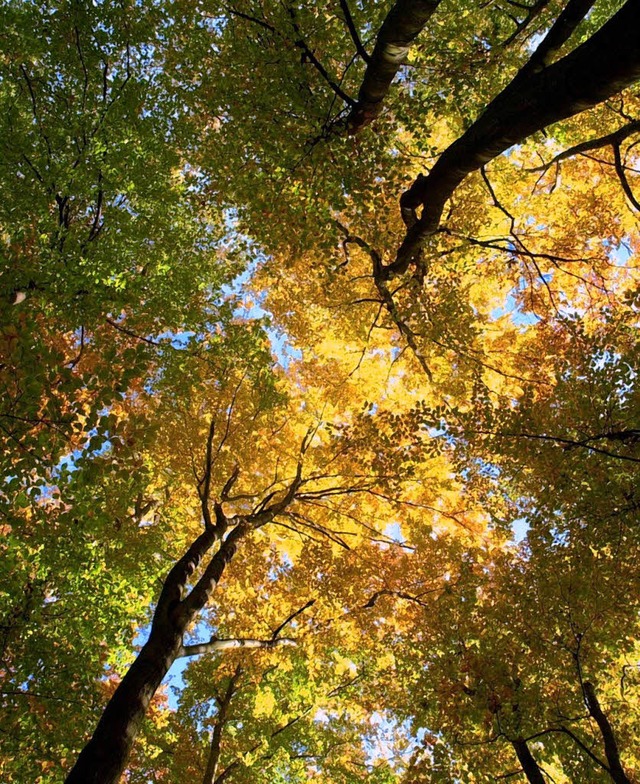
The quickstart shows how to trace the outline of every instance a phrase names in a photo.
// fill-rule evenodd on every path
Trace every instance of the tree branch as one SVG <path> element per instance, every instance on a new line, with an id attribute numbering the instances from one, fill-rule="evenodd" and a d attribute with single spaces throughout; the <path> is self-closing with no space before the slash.
<path id="1" fill-rule="evenodd" d="M 633 192 L 627 178 L 621 156 L 620 147 L 620 143 L 618 142 L 613 143 L 614 161 L 615 170 L 623 190 L 628 199 L 634 208 L 640 213 L 640 204 L 633 193 Z"/>
<path id="2" fill-rule="evenodd" d="M 538 71 L 549 65 L 554 56 L 562 46 L 571 36 L 578 25 L 582 21 L 594 4 L 595 0 L 570 0 L 559 15 L 547 34 L 532 55 L 521 71 L 526 73 Z"/>
<path id="3" fill-rule="evenodd" d="M 155 612 L 152 625 L 163 624 L 168 620 L 170 615 L 182 602 L 184 590 L 188 580 L 198 567 L 203 557 L 213 544 L 216 538 L 214 528 L 210 527 L 197 537 L 179 561 L 173 566 L 164 582 Z"/>
<path id="4" fill-rule="evenodd" d="M 293 29 L 296 34 L 297 39 L 292 43 L 303 52 L 303 56 L 311 63 L 334 93 L 346 103 L 351 106 L 355 105 L 355 100 L 345 93 L 342 89 L 331 77 L 327 71 L 317 58 L 313 50 L 309 47 L 304 38 L 296 19 L 295 9 L 290 6 L 286 6 L 288 11 Z"/>
<path id="5" fill-rule="evenodd" d="M 529 25 L 534 19 L 538 17 L 543 10 L 547 7 L 549 0 L 538 0 L 534 5 L 529 8 L 525 17 L 521 22 L 519 22 L 511 17 L 516 24 L 516 29 L 502 45 L 503 48 L 510 46 L 517 38 Z"/>
<path id="6" fill-rule="evenodd" d="M 358 98 L 347 119 L 347 128 L 349 133 L 355 135 L 372 122 L 380 113 L 391 84 L 400 66 L 404 63 L 411 44 L 422 30 L 439 5 L 440 0 L 396 0 L 384 21 L 379 31 L 373 53 L 369 60 L 359 92 Z"/>
<path id="7" fill-rule="evenodd" d="M 190 657 L 196 655 L 218 652 L 234 649 L 254 649 L 258 648 L 267 649 L 272 649 L 284 646 L 292 646 L 297 645 L 297 641 L 290 638 L 273 638 L 264 640 L 249 638 L 217 638 L 213 637 L 208 642 L 182 646 L 176 658 Z"/>
<path id="8" fill-rule="evenodd" d="M 219 549 L 212 557 L 204 572 L 189 594 L 182 602 L 177 611 L 184 618 L 191 619 L 205 606 L 221 577 L 227 565 L 232 559 L 235 554 L 238 542 L 252 530 L 252 526 L 245 519 L 241 519 L 222 542 Z M 214 539 L 216 534 L 210 529 L 200 536 L 210 535 Z"/>
<path id="9" fill-rule="evenodd" d="M 445 204 L 465 178 L 508 149 L 549 125 L 577 114 L 602 102 L 640 78 L 640 48 L 637 43 L 637 20 L 640 13 L 640 0 L 627 0 L 626 4 L 589 39 L 559 61 L 535 73 L 523 69 L 491 103 L 463 135 L 445 150 L 427 176 L 418 177 L 400 199 L 401 211 L 408 229 L 394 261 L 382 271 L 384 279 L 404 273 L 417 258 L 425 241 L 438 230 Z M 422 211 L 419 219 L 415 211 L 421 207 Z"/>
<path id="10" fill-rule="evenodd" d="M 343 12 L 345 22 L 355 46 L 357 52 L 360 56 L 367 64 L 371 62 L 371 57 L 366 50 L 361 40 L 357 29 L 353 20 L 347 0 L 339 0 L 341 8 Z"/>
<path id="11" fill-rule="evenodd" d="M 209 507 L 212 469 L 213 460 L 212 455 L 213 441 L 215 433 L 215 420 L 212 419 L 209 427 L 206 447 L 204 472 L 202 477 L 198 479 L 197 491 L 201 502 L 202 515 L 206 529 L 214 529 L 215 527 L 212 521 Z M 225 532 L 222 528 L 221 535 Z M 226 522 L 225 518 L 222 519 Z"/>
<path id="12" fill-rule="evenodd" d="M 563 726 L 558 730 L 570 738 L 599 766 L 609 773 L 610 773 L 609 767 L 595 754 L 588 748 L 584 742 L 570 730 Z"/>
<path id="13" fill-rule="evenodd" d="M 307 609 L 314 605 L 316 600 L 312 599 L 307 601 L 304 605 L 292 613 L 273 631 L 271 639 L 274 640 L 278 639 L 278 636 L 282 629 L 290 623 Z"/>
<path id="14" fill-rule="evenodd" d="M 548 441 L 563 445 L 565 451 L 576 447 L 581 446 L 595 453 L 622 460 L 636 463 L 640 463 L 640 459 L 631 456 L 618 454 L 599 448 L 590 445 L 589 440 L 595 440 L 596 436 L 592 439 L 586 439 L 582 441 L 544 434 L 538 434 L 523 432 L 503 432 L 474 430 L 468 432 L 507 438 L 523 438 L 535 440 Z M 606 436 L 601 437 L 606 439 Z"/>
<path id="15" fill-rule="evenodd" d="M 203 780 L 203 784 L 211 784 L 215 781 L 218 764 L 220 757 L 222 736 L 227 718 L 228 710 L 232 699 L 237 690 L 237 682 L 243 672 L 239 664 L 230 680 L 224 695 L 218 704 L 218 712 L 212 735 L 209 754 Z"/>
<path id="16" fill-rule="evenodd" d="M 555 164 L 572 157 L 600 148 L 611 145 L 619 144 L 635 132 L 640 130 L 640 120 L 635 120 L 609 134 L 579 143 L 558 154 L 547 163 L 527 170 L 529 172 L 545 171 Z"/>
<path id="17" fill-rule="evenodd" d="M 526 740 L 519 738 L 511 741 L 511 742 L 528 781 L 532 784 L 546 784 L 544 777 L 541 770 L 529 749 Z"/>

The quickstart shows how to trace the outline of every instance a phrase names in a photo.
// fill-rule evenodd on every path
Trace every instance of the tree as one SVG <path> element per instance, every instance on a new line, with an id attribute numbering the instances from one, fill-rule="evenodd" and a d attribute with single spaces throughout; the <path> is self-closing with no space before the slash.
<path id="1" fill-rule="evenodd" d="M 6 477 L 0 490 L 5 593 L 2 603 L 3 776 L 9 780 L 59 780 L 97 724 L 68 780 L 137 780 L 248 779 L 410 782 L 503 776 L 625 782 L 636 774 L 634 666 L 637 482 L 637 158 L 639 53 L 635 33 L 637 3 L 541 2 L 480 7 L 466 2 L 283 4 L 181 0 L 175 3 L 7 4 L 2 12 L 8 43 L 1 62 L 3 293 L 0 435 Z M 159 688 L 172 662 L 185 653 L 210 654 L 187 666 L 177 706 Z M 208 750 L 196 771 L 185 746 Z M 58 705 L 69 706 L 69 722 L 59 721 Z M 224 653 L 242 639 L 249 650 Z"/>

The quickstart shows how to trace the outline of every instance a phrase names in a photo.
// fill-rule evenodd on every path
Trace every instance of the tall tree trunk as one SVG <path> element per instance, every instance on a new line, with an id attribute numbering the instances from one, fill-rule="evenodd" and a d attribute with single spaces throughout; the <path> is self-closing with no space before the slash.
<path id="1" fill-rule="evenodd" d="M 640 43 L 638 35 L 638 20 L 640 16 L 640 0 L 627 0 L 626 4 L 601 28 L 585 42 L 559 61 L 538 70 L 525 66 L 511 82 L 488 106 L 466 132 L 445 150 L 427 176 L 419 176 L 401 198 L 401 209 L 408 231 L 393 263 L 383 269 L 381 274 L 387 277 L 404 272 L 416 257 L 425 239 L 437 231 L 446 202 L 466 176 L 510 148 L 551 124 L 570 117 L 602 102 L 640 78 Z M 418 220 L 416 210 L 421 207 L 422 212 Z"/>
<path id="2" fill-rule="evenodd" d="M 274 495 L 269 495 L 248 515 L 226 517 L 221 504 L 229 500 L 229 494 L 238 476 L 237 466 L 222 489 L 220 500 L 213 503 L 215 522 L 210 509 L 215 421 L 212 419 L 208 435 L 204 475 L 197 481 L 205 530 L 192 543 L 186 552 L 173 567 L 165 579 L 153 618 L 150 636 L 109 702 L 91 739 L 81 753 L 64 784 L 116 784 L 124 770 L 134 741 L 148 705 L 171 665 L 179 656 L 196 654 L 228 647 L 215 640 L 203 645 L 183 646 L 183 635 L 188 626 L 206 605 L 237 548 L 239 541 L 253 531 L 269 523 L 293 501 L 302 482 L 302 461 L 313 431 L 309 431 L 303 442 L 295 476 L 279 501 L 268 502 Z M 198 568 L 203 558 L 217 541 L 220 545 L 191 589 L 187 590 L 187 584 Z M 291 641 L 275 637 L 267 641 L 253 641 L 245 647 L 274 647 Z"/>
<path id="3" fill-rule="evenodd" d="M 530 784 L 546 784 L 544 777 L 541 770 L 531 753 L 525 740 L 521 738 L 511 741 L 523 770 Z"/>
<path id="4" fill-rule="evenodd" d="M 606 757 L 611 778 L 617 784 L 631 784 L 631 781 L 626 774 L 622 766 L 618 748 L 613 730 L 605 714 L 602 709 L 595 693 L 594 685 L 586 681 L 583 685 L 583 692 L 587 708 L 591 716 L 597 724 L 599 728 L 603 739 Z"/>
<path id="5" fill-rule="evenodd" d="M 209 562 L 202 576 L 188 595 L 183 598 L 187 581 L 198 566 L 202 558 L 223 533 L 223 528 L 209 525 L 171 570 L 164 583 L 154 615 L 150 636 L 109 701 L 92 737 L 83 750 L 64 784 L 113 784 L 118 781 L 125 768 L 132 746 L 151 700 L 173 662 L 183 651 L 183 635 L 188 624 L 203 607 L 235 552 L 238 540 L 248 533 L 250 527 L 244 522 L 233 528 Z"/>
<path id="6" fill-rule="evenodd" d="M 176 657 L 182 642 L 182 634 L 164 635 L 153 634 L 144 646 L 119 685 L 106 707 L 91 739 L 81 753 L 75 765 L 66 780 L 66 784 L 104 784 L 117 781 L 124 769 L 134 741 L 149 704 L 156 691 Z"/>

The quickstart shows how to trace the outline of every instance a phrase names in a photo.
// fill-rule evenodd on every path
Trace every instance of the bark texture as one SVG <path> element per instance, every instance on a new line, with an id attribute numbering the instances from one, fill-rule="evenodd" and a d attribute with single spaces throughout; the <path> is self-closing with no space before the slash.
<path id="1" fill-rule="evenodd" d="M 530 68 L 525 65 L 506 88 L 493 100 L 467 131 L 445 150 L 427 176 L 419 176 L 401 198 L 401 211 L 408 230 L 394 262 L 384 268 L 381 273 L 387 278 L 405 271 L 418 254 L 425 240 L 438 230 L 445 204 L 458 186 L 466 177 L 511 147 L 551 124 L 573 116 L 606 100 L 640 78 L 640 37 L 637 32 L 640 15 L 640 0 L 630 0 L 596 33 L 569 54 L 548 67 Z M 416 212 L 420 207 L 422 211 L 419 218 Z"/>
<path id="2" fill-rule="evenodd" d="M 347 120 L 348 133 L 355 135 L 372 122 L 380 113 L 391 84 L 400 66 L 405 62 L 410 45 L 424 27 L 439 5 L 440 0 L 397 0 L 382 24 L 360 88 L 356 104 L 352 109 Z"/>
<path id="3" fill-rule="evenodd" d="M 172 663 L 181 641 L 181 635 L 168 636 L 163 639 L 160 635 L 152 635 L 126 674 L 106 707 L 91 739 L 81 753 L 74 767 L 66 779 L 66 784 L 100 784 L 117 781 L 124 769 L 135 738 L 150 702 Z"/>

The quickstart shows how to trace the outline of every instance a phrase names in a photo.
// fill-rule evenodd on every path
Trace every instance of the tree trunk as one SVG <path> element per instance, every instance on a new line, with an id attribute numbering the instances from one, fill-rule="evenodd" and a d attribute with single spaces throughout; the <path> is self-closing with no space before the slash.
<path id="1" fill-rule="evenodd" d="M 600 730 L 603 740 L 610 775 L 613 781 L 617 784 L 631 784 L 631 781 L 626 774 L 622 766 L 618 749 L 613 730 L 597 699 L 593 685 L 589 682 L 583 683 L 583 690 L 586 706 L 591 716 L 597 724 Z"/>
<path id="2" fill-rule="evenodd" d="M 237 689 L 236 685 L 241 673 L 241 669 L 238 665 L 231 679 L 224 696 L 218 704 L 218 713 L 212 735 L 208 758 L 202 784 L 215 784 L 221 752 L 221 743 L 228 712 L 231 701 Z"/>
<path id="3" fill-rule="evenodd" d="M 110 784 L 117 781 L 124 769 L 141 723 L 151 700 L 181 648 L 182 634 L 165 635 L 153 634 L 144 646 L 124 677 L 107 705 L 92 737 L 81 753 L 75 765 L 66 780 L 66 784 Z"/>
<path id="4" fill-rule="evenodd" d="M 188 625 L 207 602 L 225 568 L 235 553 L 238 540 L 247 534 L 250 529 L 246 522 L 240 522 L 229 534 L 212 557 L 199 580 L 187 596 L 183 598 L 187 581 L 199 565 L 202 558 L 222 534 L 224 527 L 207 526 L 205 531 L 193 542 L 186 553 L 173 567 L 165 580 L 154 615 L 150 636 L 109 701 L 92 737 L 83 750 L 64 784 L 115 784 L 123 773 L 134 741 L 151 700 L 173 662 L 183 651 L 183 635 Z"/>
<path id="5" fill-rule="evenodd" d="M 458 186 L 467 176 L 514 145 L 522 142 L 534 133 L 553 123 L 566 119 L 607 99 L 640 78 L 640 43 L 638 35 L 638 20 L 640 16 L 640 0 L 627 0 L 626 4 L 599 30 L 585 42 L 556 63 L 536 71 L 525 66 L 506 88 L 494 99 L 465 133 L 445 150 L 427 176 L 420 176 L 401 198 L 401 208 L 408 230 L 394 262 L 382 271 L 387 276 L 404 272 L 415 258 L 426 238 L 437 231 L 445 204 Z M 420 207 L 424 208 L 418 220 L 415 211 Z"/>
<path id="6" fill-rule="evenodd" d="M 524 739 L 518 739 L 511 741 L 523 770 L 530 784 L 546 784 L 543 774 L 537 763 L 529 750 L 527 743 Z"/>

